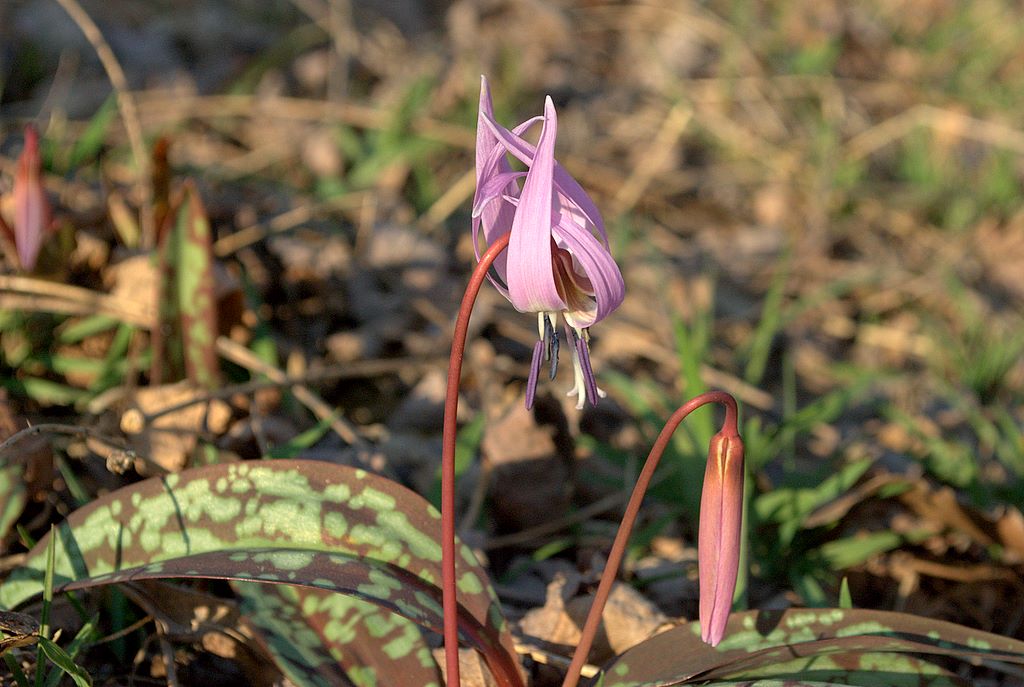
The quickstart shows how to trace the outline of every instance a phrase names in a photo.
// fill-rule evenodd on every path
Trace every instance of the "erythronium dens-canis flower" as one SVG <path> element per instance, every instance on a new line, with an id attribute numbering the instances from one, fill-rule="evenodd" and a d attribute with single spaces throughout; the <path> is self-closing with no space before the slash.
<path id="1" fill-rule="evenodd" d="M 577 397 L 577 408 L 606 395 L 596 384 L 589 356 L 589 329 L 620 305 L 625 294 L 622 275 L 610 253 L 606 229 L 594 203 L 580 185 L 553 159 L 558 120 L 551 97 L 546 98 L 543 116 L 531 118 L 510 130 L 496 123 L 487 80 L 482 79 L 476 146 L 476 191 L 473 207 L 473 237 L 478 259 L 484 246 L 510 232 L 509 250 L 495 261 L 491 282 L 520 311 L 538 314 L 538 340 L 534 347 L 526 393 L 526 406 L 532 407 L 542 362 L 549 361 L 549 378 L 555 378 L 558 358 L 558 314 L 562 314 L 563 327 L 573 361 L 574 385 L 569 394 Z M 542 127 L 536 147 L 523 138 L 523 134 L 538 122 Z M 509 154 L 527 166 L 527 171 L 515 171 L 508 159 Z"/>

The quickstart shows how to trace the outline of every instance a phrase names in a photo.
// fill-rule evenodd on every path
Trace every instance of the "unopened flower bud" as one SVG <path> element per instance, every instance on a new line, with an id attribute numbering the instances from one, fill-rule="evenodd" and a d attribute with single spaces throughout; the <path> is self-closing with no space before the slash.
<path id="1" fill-rule="evenodd" d="M 700 590 L 699 616 L 702 640 L 715 647 L 723 638 L 736 586 L 741 546 L 741 527 L 744 492 L 744 450 L 742 441 L 737 434 L 722 431 L 711 439 L 701 498 L 698 545 L 699 582 Z"/>
<path id="2" fill-rule="evenodd" d="M 25 129 L 25 145 L 18 160 L 13 189 L 14 205 L 14 227 L 15 243 L 20 264 L 23 269 L 30 270 L 34 267 L 46 232 L 50 224 L 50 209 L 42 183 L 41 164 L 37 132 L 31 125 Z"/>

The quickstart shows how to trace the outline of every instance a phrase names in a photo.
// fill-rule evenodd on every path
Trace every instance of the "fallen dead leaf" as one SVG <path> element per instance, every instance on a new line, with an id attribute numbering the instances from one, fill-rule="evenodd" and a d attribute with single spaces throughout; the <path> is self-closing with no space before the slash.
<path id="1" fill-rule="evenodd" d="M 589 657 L 590 662 L 600 664 L 643 641 L 669 625 L 669 619 L 651 602 L 628 584 L 615 583 L 602 614 L 602 620 Z M 558 573 L 549 585 L 544 606 L 527 613 L 520 623 L 520 629 L 525 636 L 543 643 L 554 649 L 559 647 L 569 650 L 579 643 L 582 629 L 593 602 L 593 595 L 574 596 L 580 578 Z"/>
<path id="2" fill-rule="evenodd" d="M 942 528 L 946 528 L 963 533 L 982 546 L 988 546 L 994 543 L 993 537 L 981 529 L 977 521 L 967 509 L 959 503 L 956 492 L 948 487 L 933 489 L 926 484 L 919 481 L 909 490 L 900 495 L 900 499 L 923 519 L 930 521 Z"/>
<path id="3" fill-rule="evenodd" d="M 219 435 L 227 431 L 232 409 L 220 399 L 198 401 L 164 414 L 159 414 L 164 410 L 194 399 L 202 398 L 207 393 L 182 382 L 174 384 L 137 389 L 133 397 L 133 407 L 122 414 L 121 429 L 127 434 L 134 450 L 141 457 L 137 468 L 142 475 L 151 472 L 145 462 L 153 463 L 168 472 L 176 472 L 186 467 L 201 435 Z"/>
<path id="4" fill-rule="evenodd" d="M 996 519 L 995 527 L 1000 541 L 1007 550 L 1003 557 L 1008 558 L 1013 557 L 1006 562 L 1018 563 L 1024 560 L 1024 517 L 1019 509 L 1008 506 L 1003 514 Z"/>
<path id="5" fill-rule="evenodd" d="M 459 652 L 459 668 L 461 684 L 465 687 L 498 687 L 496 683 L 480 654 L 472 649 L 461 648 Z M 434 657 L 447 684 L 447 671 L 443 647 L 433 650 Z"/>
<path id="6" fill-rule="evenodd" d="M 499 417 L 488 419 L 481 445 L 481 453 L 491 472 L 488 493 L 497 530 L 501 532 L 515 531 L 540 524 L 563 515 L 567 512 L 571 493 L 573 462 L 572 446 L 565 419 L 557 402 L 544 397 L 538 397 L 532 411 L 526 410 L 520 398 L 510 402 Z"/>

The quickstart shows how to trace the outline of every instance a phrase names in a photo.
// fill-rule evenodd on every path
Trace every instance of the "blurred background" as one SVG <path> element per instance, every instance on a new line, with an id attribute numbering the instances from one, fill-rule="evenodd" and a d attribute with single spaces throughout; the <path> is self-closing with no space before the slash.
<path id="1" fill-rule="evenodd" d="M 41 302 L 44 282 L 101 291 L 132 312 L 150 312 L 152 276 L 136 258 L 147 237 L 139 221 L 149 171 L 195 180 L 214 230 L 213 252 L 222 271 L 219 355 L 229 382 L 240 384 L 274 372 L 302 379 L 330 412 L 307 411 L 284 386 L 229 398 L 228 421 L 195 428 L 193 441 L 152 458 L 166 469 L 181 469 L 198 447 L 237 457 L 312 456 L 370 466 L 430 494 L 436 490 L 441 398 L 454 311 L 474 260 L 469 234 L 479 75 L 490 79 L 498 119 L 509 127 L 541 112 L 547 94 L 560 112 L 557 156 L 601 208 L 628 288 L 623 306 L 592 332 L 595 370 L 608 400 L 579 412 L 564 397 L 571 374 L 543 384 L 537 413 L 521 409 L 535 322 L 485 287 L 474 320 L 463 395 L 464 445 L 482 458 L 460 483 L 471 540 L 487 555 L 514 617 L 544 605 L 544 587 L 559 570 L 588 574 L 610 541 L 622 495 L 663 421 L 681 401 L 707 388 L 723 388 L 740 399 L 750 474 L 749 606 L 834 605 L 845 577 L 857 606 L 914 611 L 1021 638 L 1024 469 L 1024 6 L 999 0 L 609 2 L 333 0 L 80 1 L 123 71 L 120 102 L 95 45 L 57 0 L 5 0 L 0 6 L 0 190 L 7 208 L 25 123 L 41 131 L 46 184 L 60 224 L 28 284 L 7 266 L 0 291 L 0 378 L 11 417 L 77 423 L 118 434 L 126 403 L 166 403 L 135 394 L 152 381 L 145 325 L 85 332 Z M 694 532 L 705 448 L 716 418 L 709 411 L 679 433 L 661 470 L 624 574 L 661 613 L 693 618 L 696 607 Z M 107 480 L 84 458 L 68 469 L 99 484 Z M 62 509 L 66 499 L 58 489 L 39 497 Z M 138 158 L 160 141 L 165 161 Z"/>

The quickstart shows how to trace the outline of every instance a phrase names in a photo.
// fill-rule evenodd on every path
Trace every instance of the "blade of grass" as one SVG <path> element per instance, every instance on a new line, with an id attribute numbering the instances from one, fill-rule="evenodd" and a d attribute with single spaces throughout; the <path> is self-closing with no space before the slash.
<path id="1" fill-rule="evenodd" d="M 792 254 L 788 249 L 780 259 L 780 264 L 774 275 L 765 297 L 759 321 L 751 340 L 747 362 L 744 371 L 744 380 L 751 384 L 756 385 L 762 381 L 770 354 L 773 340 L 783 325 L 782 305 L 785 288 L 792 267 Z"/>
<path id="2" fill-rule="evenodd" d="M 98 109 L 82 132 L 75 140 L 69 155 L 66 168 L 70 170 L 75 170 L 85 162 L 93 160 L 97 158 L 112 124 L 117 115 L 117 96 L 113 93 Z"/>
<path id="3" fill-rule="evenodd" d="M 51 640 L 40 636 L 39 642 L 40 654 L 44 656 L 60 670 L 57 674 L 59 680 L 61 672 L 69 676 L 78 687 L 92 687 L 92 681 L 90 676 L 81 666 L 77 665 L 72 657 L 62 648 Z"/>
<path id="4" fill-rule="evenodd" d="M 53 587 L 56 545 L 55 529 L 51 524 L 50 537 L 47 545 L 43 584 L 42 605 L 40 614 L 39 641 L 37 645 L 37 656 L 34 683 L 35 687 L 42 687 L 45 676 L 44 668 L 46 664 L 44 660 L 46 653 L 42 645 L 44 639 L 48 639 L 50 635 L 49 616 L 53 598 Z"/>

